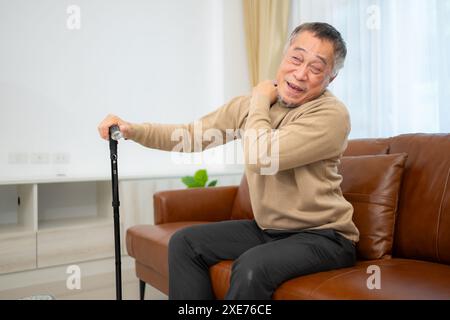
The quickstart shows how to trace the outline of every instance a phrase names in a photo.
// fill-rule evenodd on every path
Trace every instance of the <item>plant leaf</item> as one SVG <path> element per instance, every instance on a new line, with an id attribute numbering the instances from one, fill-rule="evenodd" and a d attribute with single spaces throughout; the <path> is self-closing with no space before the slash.
<path id="1" fill-rule="evenodd" d="M 208 181 L 208 177 L 207 172 L 205 169 L 201 169 L 197 171 L 196 172 L 194 176 L 195 181 L 202 187 L 204 187 L 207 181 Z"/>
<path id="2" fill-rule="evenodd" d="M 200 186 L 198 182 L 195 180 L 193 176 L 186 176 L 181 178 L 182 182 L 189 188 L 198 187 Z"/>
<path id="3" fill-rule="evenodd" d="M 216 186 L 218 180 L 215 180 L 211 181 L 208 185 L 208 187 L 212 187 Z"/>

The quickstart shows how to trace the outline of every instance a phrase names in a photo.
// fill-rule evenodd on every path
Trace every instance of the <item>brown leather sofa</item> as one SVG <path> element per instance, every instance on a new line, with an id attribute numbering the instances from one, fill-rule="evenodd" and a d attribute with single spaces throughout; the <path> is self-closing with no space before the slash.
<path id="1" fill-rule="evenodd" d="M 354 221 L 361 233 L 358 249 L 358 262 L 354 267 L 322 272 L 292 279 L 282 284 L 273 295 L 273 299 L 450 299 L 450 134 L 407 134 L 385 139 L 367 139 L 351 140 L 342 160 L 340 171 L 343 176 L 342 188 L 344 195 L 353 205 L 355 210 Z M 172 234 L 181 228 L 191 225 L 231 219 L 253 219 L 246 180 L 244 175 L 241 185 L 209 188 L 199 188 L 159 192 L 154 195 L 155 225 L 137 225 L 127 229 L 126 242 L 129 255 L 135 258 L 137 276 L 141 284 L 141 299 L 147 283 L 167 294 L 168 290 L 168 243 Z M 228 288 L 232 261 L 223 261 L 209 268 L 215 295 L 219 299 L 223 298 Z M 374 265 L 380 272 L 373 271 Z M 374 276 L 379 276 L 376 283 Z"/>

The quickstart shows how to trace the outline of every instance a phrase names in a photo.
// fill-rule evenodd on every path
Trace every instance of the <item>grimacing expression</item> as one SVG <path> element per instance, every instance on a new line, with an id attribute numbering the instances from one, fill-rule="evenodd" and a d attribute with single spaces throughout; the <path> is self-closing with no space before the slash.
<path id="1" fill-rule="evenodd" d="M 288 107 L 297 107 L 320 96 L 335 77 L 333 73 L 334 65 L 334 47 L 331 41 L 319 39 L 312 32 L 306 31 L 302 31 L 294 38 L 286 52 L 278 70 L 276 78 L 279 99 Z"/>

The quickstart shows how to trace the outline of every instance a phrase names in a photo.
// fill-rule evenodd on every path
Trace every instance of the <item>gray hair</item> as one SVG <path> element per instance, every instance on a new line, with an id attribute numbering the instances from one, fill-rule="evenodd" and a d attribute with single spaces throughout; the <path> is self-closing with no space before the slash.
<path id="1" fill-rule="evenodd" d="M 333 75 L 336 75 L 339 70 L 343 67 L 345 59 L 347 52 L 346 44 L 341 35 L 334 27 L 327 23 L 317 22 L 311 23 L 304 23 L 296 27 L 292 32 L 289 37 L 288 43 L 285 48 L 285 53 L 298 34 L 305 31 L 308 31 L 314 34 L 314 36 L 320 39 L 329 41 L 333 44 L 334 50 L 334 54 Z"/>

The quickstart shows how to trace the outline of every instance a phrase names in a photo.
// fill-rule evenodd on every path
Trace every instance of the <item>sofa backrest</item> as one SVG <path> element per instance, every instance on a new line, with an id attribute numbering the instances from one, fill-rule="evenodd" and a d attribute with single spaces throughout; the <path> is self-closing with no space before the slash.
<path id="1" fill-rule="evenodd" d="M 346 156 L 355 156 L 374 155 L 389 154 L 389 149 L 390 139 L 386 138 L 387 139 L 357 139 L 349 140 L 348 146 L 343 155 Z"/>
<path id="2" fill-rule="evenodd" d="M 351 140 L 343 156 L 352 156 L 407 152 L 408 156 L 400 192 L 394 240 L 393 256 L 415 259 L 420 259 L 450 264 L 450 134 L 406 134 L 390 138 L 382 139 L 359 139 Z M 232 219 L 245 219 L 254 218 L 249 197 L 247 180 L 244 174 L 235 200 L 232 212 Z"/>
<path id="3" fill-rule="evenodd" d="M 363 139 L 351 140 L 343 156 L 389 153 L 408 153 L 400 191 L 394 235 L 393 256 L 414 259 L 418 259 L 450 264 L 450 223 L 450 134 L 406 134 L 383 139 Z"/>
<path id="4" fill-rule="evenodd" d="M 249 195 L 248 183 L 247 182 L 246 175 L 244 174 L 241 180 L 233 206 L 231 215 L 231 219 L 253 219 L 254 217 Z"/>
<path id="5" fill-rule="evenodd" d="M 416 259 L 420 259 L 450 264 L 450 138 L 450 134 L 405 134 L 390 139 L 389 153 L 397 153 L 404 152 L 408 154 L 400 193 L 394 241 L 394 256 Z"/>

